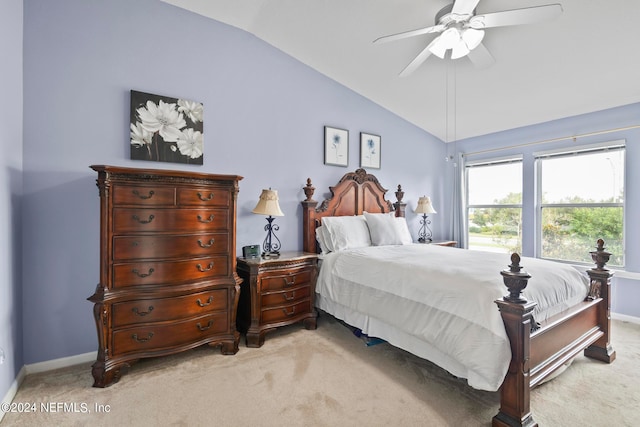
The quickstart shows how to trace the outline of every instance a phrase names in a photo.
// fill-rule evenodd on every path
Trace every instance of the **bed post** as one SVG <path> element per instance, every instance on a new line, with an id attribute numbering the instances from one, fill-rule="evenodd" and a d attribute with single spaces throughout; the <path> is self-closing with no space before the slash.
<path id="1" fill-rule="evenodd" d="M 404 192 L 402 189 L 400 183 L 395 194 L 397 202 L 393 203 L 396 218 L 397 217 L 405 217 L 406 203 L 402 201 L 402 200 L 404 196 Z"/>
<path id="2" fill-rule="evenodd" d="M 317 253 L 318 251 L 316 246 L 315 229 L 315 221 L 312 221 L 310 217 L 315 210 L 317 205 L 317 201 L 313 200 L 313 196 L 315 189 L 311 182 L 311 178 L 308 178 L 305 186 L 303 189 L 306 196 L 306 199 L 302 201 L 303 213 L 303 251 L 308 252 Z"/>
<path id="3" fill-rule="evenodd" d="M 512 356 L 508 371 L 500 390 L 500 410 L 492 421 L 492 426 L 523 426 L 532 427 L 537 426 L 530 411 L 530 368 L 529 364 L 531 331 L 537 327 L 532 314 L 537 303 L 527 301 L 521 294 L 522 290 L 527 286 L 528 280 L 531 276 L 522 270 L 520 264 L 520 256 L 514 253 L 511 257 L 511 263 L 508 269 L 501 272 L 505 284 L 509 290 L 509 294 L 502 299 L 495 301 L 499 308 L 510 343 Z"/>
<path id="4" fill-rule="evenodd" d="M 597 266 L 587 271 L 590 281 L 590 290 L 587 299 L 593 300 L 598 298 L 602 298 L 598 311 L 598 321 L 600 328 L 604 334 L 593 344 L 586 348 L 584 352 L 585 356 L 609 363 L 613 362 L 616 357 L 616 353 L 613 349 L 610 342 L 611 318 L 610 314 L 611 306 L 611 278 L 614 274 L 604 267 L 609 260 L 611 254 L 605 251 L 604 240 L 598 239 L 596 251 L 590 252 L 592 259 Z"/>

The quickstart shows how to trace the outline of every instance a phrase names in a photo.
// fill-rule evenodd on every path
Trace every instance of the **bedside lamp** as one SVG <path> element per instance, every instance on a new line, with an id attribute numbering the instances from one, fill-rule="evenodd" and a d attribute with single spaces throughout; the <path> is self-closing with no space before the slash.
<path id="1" fill-rule="evenodd" d="M 433 207 L 431 202 L 430 197 L 424 196 L 419 198 L 415 213 L 422 214 L 422 218 L 420 222 L 421 226 L 419 230 L 418 237 L 418 242 L 423 243 L 432 242 L 432 232 L 428 225 L 432 223 L 428 218 L 426 214 L 437 213 Z"/>
<path id="2" fill-rule="evenodd" d="M 263 250 L 262 257 L 267 258 L 277 258 L 280 254 L 279 252 L 281 244 L 274 232 L 279 230 L 279 225 L 273 224 L 274 216 L 285 216 L 279 207 L 277 190 L 267 189 L 263 189 L 258 202 L 252 213 L 265 215 L 269 216 L 266 218 L 268 223 L 264 228 L 267 232 L 267 235 L 263 243 Z"/>

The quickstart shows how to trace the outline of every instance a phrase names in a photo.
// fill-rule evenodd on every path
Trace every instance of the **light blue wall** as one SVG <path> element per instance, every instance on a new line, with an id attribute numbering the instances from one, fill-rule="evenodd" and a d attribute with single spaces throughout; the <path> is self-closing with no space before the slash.
<path id="1" fill-rule="evenodd" d="M 203 172 L 237 174 L 245 177 L 240 183 L 237 247 L 263 242 L 265 218 L 251 214 L 262 188 L 278 189 L 284 217 L 278 220 L 284 250 L 301 249 L 301 203 L 305 181 L 311 176 L 320 200 L 343 174 L 358 168 L 360 130 L 382 135 L 382 169 L 373 171 L 391 191 L 400 183 L 406 188 L 405 200 L 412 205 L 424 191 L 436 200 L 444 199 L 444 182 L 440 179 L 444 166 L 444 143 L 247 33 L 156 0 L 120 0 L 100 1 L 72 0 L 25 0 L 24 79 L 25 124 L 24 139 L 24 301 L 24 363 L 32 363 L 93 351 L 98 347 L 91 305 L 86 298 L 92 294 L 99 279 L 99 199 L 91 164 L 110 164 L 134 167 L 185 169 Z M 205 108 L 205 166 L 129 161 L 129 89 L 202 101 Z M 323 125 L 331 125 L 350 130 L 349 164 L 347 168 L 323 165 Z M 447 206 L 442 206 L 443 215 L 434 218 L 434 230 L 446 230 Z"/>
<path id="2" fill-rule="evenodd" d="M 523 190 L 523 230 L 534 230 L 535 226 L 533 213 L 534 203 L 534 160 L 533 153 L 552 149 L 585 145 L 618 140 L 626 140 L 625 213 L 625 261 L 627 274 L 621 272 L 614 276 L 612 309 L 616 313 L 640 318 L 640 238 L 640 224 L 637 220 L 640 214 L 640 170 L 637 166 L 640 162 L 640 128 L 633 128 L 640 125 L 640 103 L 592 113 L 460 141 L 455 144 L 457 151 L 467 153 L 473 160 L 494 158 L 516 154 L 523 154 L 524 185 Z M 524 232 L 523 237 L 523 255 L 533 257 L 535 248 L 534 234 Z M 536 144 L 540 141 L 550 141 L 575 135 L 590 135 L 573 139 Z M 594 175 L 602 172 L 594 169 Z"/>
<path id="3" fill-rule="evenodd" d="M 3 101 L 0 105 L 0 345 L 5 357 L 4 363 L 0 365 L 0 400 L 6 394 L 24 362 L 22 348 L 23 340 L 21 318 L 22 313 L 21 270 L 21 211 L 23 152 L 22 113 L 23 102 L 22 85 L 22 47 L 23 13 L 22 0 L 3 0 L 0 4 L 0 51 L 2 59 L 2 67 L 0 85 Z"/>

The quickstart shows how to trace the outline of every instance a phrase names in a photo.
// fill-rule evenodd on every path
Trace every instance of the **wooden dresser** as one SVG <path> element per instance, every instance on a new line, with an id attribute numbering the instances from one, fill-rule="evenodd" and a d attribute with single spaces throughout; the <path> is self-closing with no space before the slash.
<path id="1" fill-rule="evenodd" d="M 266 332 L 278 327 L 302 321 L 307 329 L 315 329 L 317 314 L 314 306 L 315 284 L 317 273 L 317 255 L 312 253 L 294 252 L 284 252 L 277 258 L 268 259 L 262 258 L 238 258 L 238 273 L 243 280 L 237 319 L 238 328 L 242 333 L 246 333 L 246 343 L 248 347 L 259 347 L 263 345 Z"/>
<path id="2" fill-rule="evenodd" d="M 237 276 L 235 255 L 236 203 L 240 176 L 218 175 L 179 171 L 140 169 L 95 165 L 91 168 L 98 173 L 97 183 L 100 199 L 100 281 L 89 301 L 93 302 L 98 339 L 98 354 L 92 370 L 95 387 L 106 387 L 119 380 L 122 369 L 141 358 L 166 355 L 203 345 L 221 345 L 222 354 L 235 354 L 238 350 L 239 337 L 235 322 L 241 279 Z"/>

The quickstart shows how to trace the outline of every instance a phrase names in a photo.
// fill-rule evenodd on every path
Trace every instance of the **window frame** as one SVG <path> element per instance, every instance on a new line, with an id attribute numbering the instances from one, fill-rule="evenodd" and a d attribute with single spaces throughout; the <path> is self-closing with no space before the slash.
<path id="1" fill-rule="evenodd" d="M 467 244 L 467 249 L 469 249 L 470 243 L 469 221 L 470 215 L 470 209 L 493 209 L 500 208 L 505 209 L 509 208 L 520 209 L 522 222 L 523 218 L 524 190 L 524 162 L 523 155 L 510 156 L 472 161 L 467 161 L 464 166 L 464 170 L 465 192 L 464 196 L 465 204 L 465 215 L 466 221 L 465 228 Z M 521 167 L 521 200 L 519 204 L 469 204 L 469 170 L 476 167 L 486 167 L 502 165 L 513 163 L 519 163 Z M 522 235 L 520 235 L 520 245 L 522 245 Z"/>
<path id="2" fill-rule="evenodd" d="M 621 257 L 622 265 L 618 267 L 624 269 L 625 261 L 625 229 L 626 216 L 625 212 L 626 190 L 626 180 L 623 173 L 623 179 L 622 202 L 578 203 L 543 203 L 542 199 L 543 195 L 542 180 L 542 165 L 544 160 L 578 156 L 613 151 L 624 151 L 623 172 L 626 170 L 626 141 L 622 140 L 617 140 L 590 145 L 533 153 L 535 176 L 535 232 L 535 251 L 534 256 L 537 258 L 578 265 L 591 265 L 587 263 L 574 260 L 567 260 L 547 257 L 543 257 L 542 251 L 543 239 L 543 230 L 542 221 L 544 208 L 604 208 L 609 207 L 622 208 L 623 216 L 622 231 L 622 244 L 623 252 Z"/>

